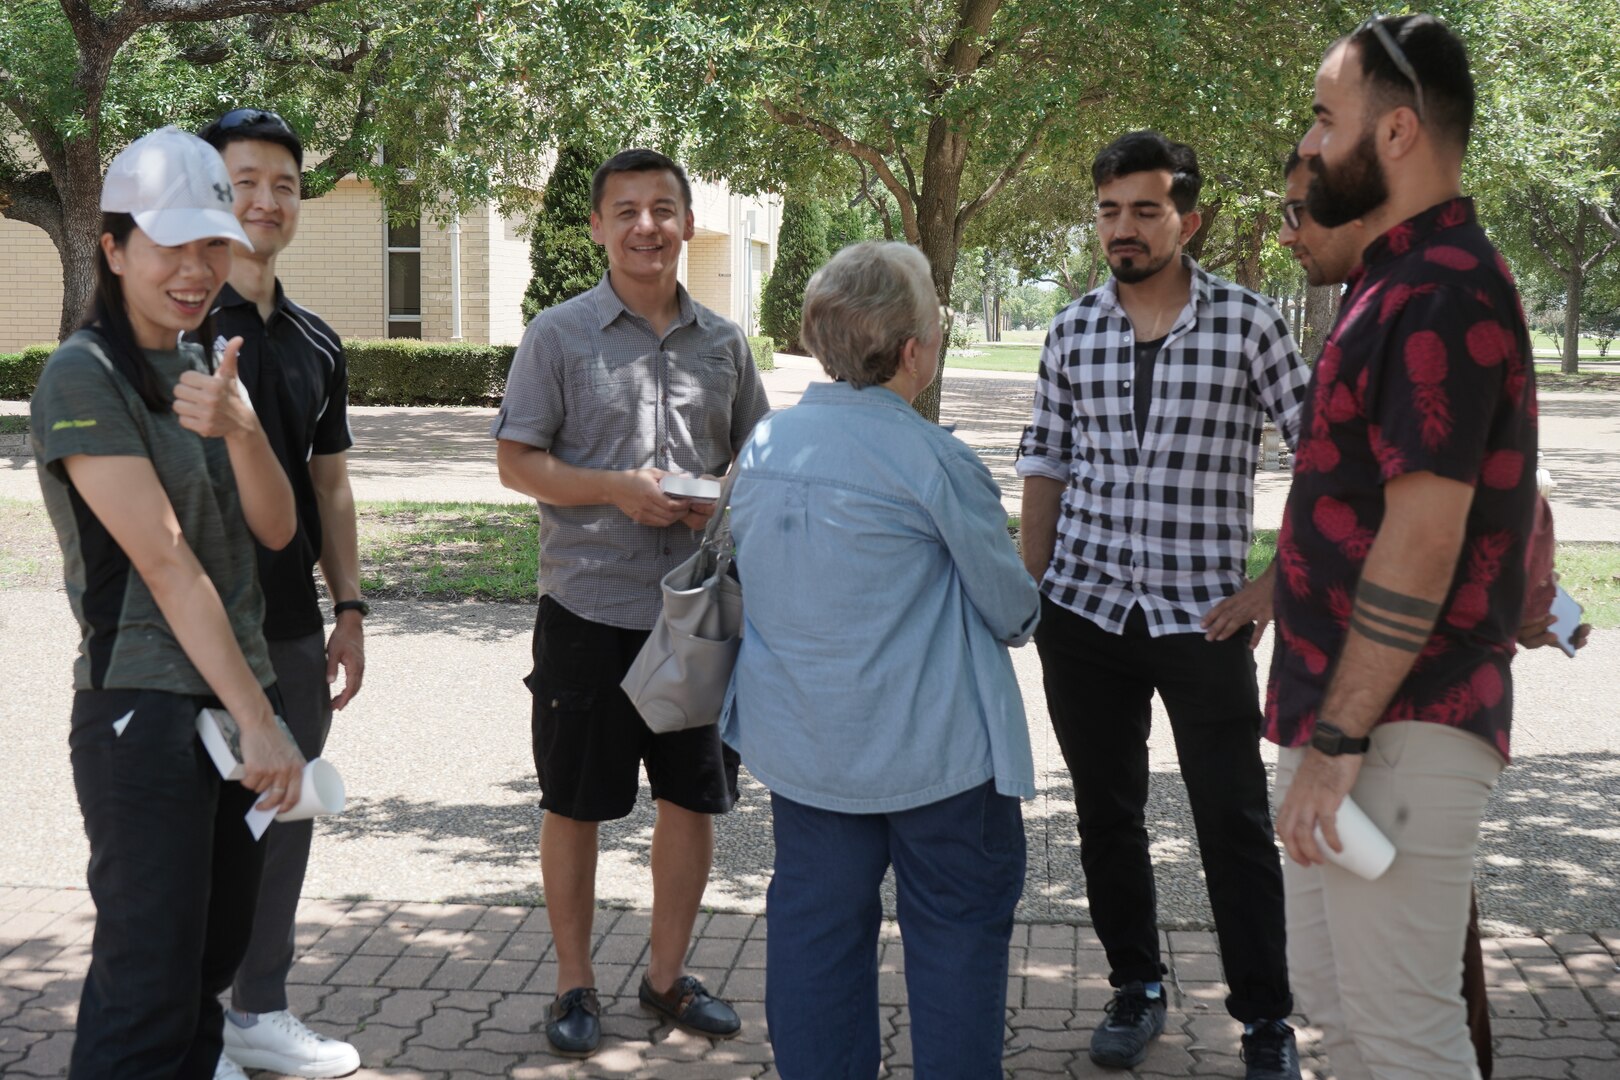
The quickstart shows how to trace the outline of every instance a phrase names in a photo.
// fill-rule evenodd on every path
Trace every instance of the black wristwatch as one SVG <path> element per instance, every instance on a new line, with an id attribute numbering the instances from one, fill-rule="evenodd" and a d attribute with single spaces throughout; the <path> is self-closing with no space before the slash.
<path id="1" fill-rule="evenodd" d="M 336 602 L 333 609 L 334 617 L 348 611 L 357 611 L 363 618 L 370 615 L 370 604 L 364 600 L 356 599 Z"/>
<path id="2" fill-rule="evenodd" d="M 1330 756 L 1337 756 L 1345 754 L 1365 754 L 1370 746 L 1370 736 L 1355 738 L 1349 736 L 1337 726 L 1319 719 L 1315 724 L 1310 741 L 1310 746 L 1320 752 Z"/>

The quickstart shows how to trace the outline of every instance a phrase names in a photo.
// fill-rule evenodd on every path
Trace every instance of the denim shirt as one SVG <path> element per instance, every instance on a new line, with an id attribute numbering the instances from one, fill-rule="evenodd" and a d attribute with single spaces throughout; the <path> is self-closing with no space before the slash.
<path id="1" fill-rule="evenodd" d="M 933 803 L 994 779 L 997 792 L 1014 797 L 1034 797 L 1033 760 L 1025 715 L 1008 648 L 1027 642 L 1039 617 L 1039 594 L 1008 537 L 999 491 L 987 468 L 964 443 L 917 415 L 902 398 L 881 386 L 858 390 L 841 383 L 811 385 L 797 406 L 763 419 L 739 456 L 731 508 L 737 567 L 746 592 L 743 641 L 721 722 L 721 734 L 768 789 L 811 807 L 846 813 L 894 812 Z"/>

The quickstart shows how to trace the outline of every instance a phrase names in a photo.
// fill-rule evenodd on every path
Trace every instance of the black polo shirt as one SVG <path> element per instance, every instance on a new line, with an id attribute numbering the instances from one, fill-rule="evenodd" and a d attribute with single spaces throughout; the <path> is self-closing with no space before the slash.
<path id="1" fill-rule="evenodd" d="M 342 453 L 354 444 L 347 420 L 347 369 L 340 338 L 321 318 L 287 299 L 278 280 L 274 308 L 268 321 L 261 320 L 256 304 L 241 297 L 228 283 L 222 290 L 213 313 L 214 332 L 224 338 L 243 337 L 238 370 L 272 448 L 289 477 L 297 507 L 298 527 L 294 540 L 278 553 L 259 548 L 259 574 L 266 600 L 265 635 L 268 640 L 286 640 L 320 632 L 324 626 L 312 573 L 322 545 L 322 529 L 309 464 L 312 455 Z"/>

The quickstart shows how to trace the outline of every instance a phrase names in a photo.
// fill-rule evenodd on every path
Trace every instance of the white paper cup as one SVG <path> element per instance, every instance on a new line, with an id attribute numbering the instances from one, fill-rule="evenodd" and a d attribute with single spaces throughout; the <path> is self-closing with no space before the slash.
<path id="1" fill-rule="evenodd" d="M 1347 795 L 1336 813 L 1336 827 L 1343 851 L 1335 852 L 1330 848 L 1319 825 L 1315 832 L 1315 838 L 1323 855 L 1328 861 L 1368 880 L 1376 880 L 1389 868 L 1396 855 L 1395 846 Z"/>
<path id="2" fill-rule="evenodd" d="M 276 815 L 275 820 L 279 822 L 291 822 L 305 820 L 321 815 L 341 813 L 346 805 L 346 791 L 344 783 L 336 768 L 320 757 L 307 762 L 303 771 L 300 799 L 293 809 Z"/>

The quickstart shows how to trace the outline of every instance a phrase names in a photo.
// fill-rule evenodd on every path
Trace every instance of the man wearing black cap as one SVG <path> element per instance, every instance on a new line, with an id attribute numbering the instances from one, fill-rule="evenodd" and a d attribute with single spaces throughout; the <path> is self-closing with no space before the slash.
<path id="1" fill-rule="evenodd" d="M 236 216 L 253 243 L 252 252 L 237 246 L 231 273 L 212 314 L 218 334 L 243 337 L 239 376 L 294 490 L 298 521 L 295 539 L 278 553 L 260 549 L 259 572 L 266 598 L 265 635 L 285 706 L 285 719 L 307 760 L 321 755 L 334 708 L 342 709 L 359 691 L 364 671 L 363 620 L 369 608 L 359 596 L 355 511 L 345 457 L 353 441 L 346 421 L 347 373 L 341 341 L 324 321 L 287 298 L 276 275 L 276 259 L 294 237 L 299 219 L 302 146 L 292 128 L 276 113 L 239 108 L 223 115 L 199 134 L 223 155 L 234 188 Z M 312 836 L 312 822 L 277 823 L 265 835 L 265 866 L 251 943 L 234 981 L 218 1080 L 242 1075 L 238 1066 L 308 1077 L 340 1077 L 359 1068 L 359 1055 L 350 1044 L 316 1035 L 289 1011 L 284 985 L 293 959 L 294 923 Z M 334 604 L 335 625 L 327 638 L 312 572 L 317 560 Z M 341 693 L 329 695 L 340 666 L 344 675 Z"/>

